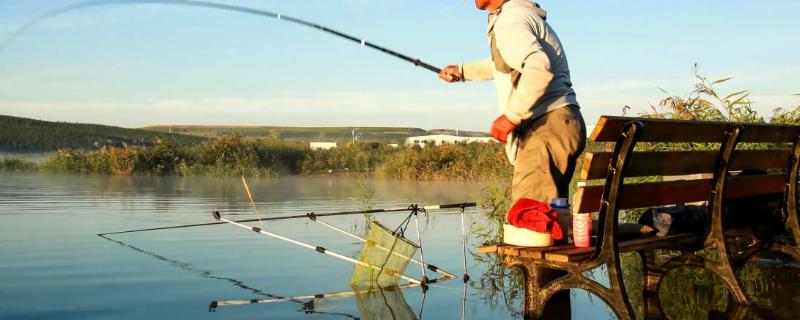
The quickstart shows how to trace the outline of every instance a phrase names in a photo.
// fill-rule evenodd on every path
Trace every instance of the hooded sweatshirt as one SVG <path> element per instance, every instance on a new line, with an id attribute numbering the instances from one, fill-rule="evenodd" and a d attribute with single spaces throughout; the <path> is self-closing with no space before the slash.
<path id="1" fill-rule="evenodd" d="M 535 3 L 525 0 L 509 0 L 497 10 L 490 13 L 487 34 L 492 53 L 490 57 L 482 60 L 460 65 L 460 70 L 465 80 L 469 81 L 494 79 L 498 93 L 498 104 L 501 114 L 505 115 L 511 122 L 518 125 L 524 120 L 531 118 L 535 119 L 550 111 L 571 105 L 578 105 L 571 81 L 567 59 L 558 37 L 554 31 L 546 22 L 547 13 Z"/>

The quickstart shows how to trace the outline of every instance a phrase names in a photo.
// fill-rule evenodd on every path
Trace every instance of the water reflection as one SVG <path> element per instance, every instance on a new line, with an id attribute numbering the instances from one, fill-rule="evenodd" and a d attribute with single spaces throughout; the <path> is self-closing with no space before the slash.
<path id="1" fill-rule="evenodd" d="M 186 271 L 196 274 L 200 277 L 225 281 L 239 288 L 243 289 L 259 296 L 269 298 L 269 301 L 262 298 L 237 301 L 212 301 L 209 305 L 209 312 L 215 312 L 220 305 L 238 305 L 271 302 L 290 302 L 299 303 L 302 307 L 299 311 L 308 314 L 315 314 L 341 316 L 354 319 L 360 319 L 359 317 L 349 314 L 326 311 L 326 307 L 317 307 L 316 305 L 320 300 L 316 297 L 311 297 L 308 301 L 304 301 L 305 299 L 289 297 L 289 298 L 265 292 L 260 289 L 251 286 L 240 280 L 229 277 L 219 276 L 210 271 L 197 268 L 186 262 L 179 261 L 151 251 L 148 251 L 128 243 L 103 235 L 97 235 L 100 237 L 124 247 L 132 250 Z M 402 293 L 399 292 L 400 297 L 392 296 L 395 301 L 405 301 L 402 297 Z M 369 297 L 372 293 L 361 295 Z M 399 318 L 402 319 L 412 319 L 410 318 Z M 393 293 L 393 295 L 397 295 L 398 293 Z M 410 308 L 406 303 L 406 307 Z"/>
<path id="2" fill-rule="evenodd" d="M 228 214 L 248 214 L 253 212 L 239 178 L 116 177 L 24 174 L 0 174 L 0 282 L 1 318 L 51 318 L 68 319 L 109 318 L 182 318 L 205 319 L 238 318 L 366 318 L 357 297 L 308 303 L 311 299 L 225 308 L 211 314 L 207 310 L 210 301 L 217 299 L 277 299 L 310 293 L 347 291 L 352 266 L 321 258 L 315 252 L 299 252 L 296 248 L 221 226 L 110 237 L 111 241 L 96 236 L 103 232 L 192 223 L 213 222 L 209 213 L 216 209 Z M 794 319 L 800 312 L 800 265 L 779 257 L 763 256 L 746 264 L 738 275 L 755 306 L 741 307 L 728 301 L 729 295 L 716 276 L 697 268 L 679 268 L 666 275 L 656 300 L 668 319 L 714 319 L 719 318 Z M 433 286 L 423 297 L 421 288 L 410 288 L 372 297 L 384 305 L 396 303 L 387 314 L 410 317 L 406 304 L 415 318 L 444 319 L 519 319 L 526 315 L 524 279 L 518 270 L 506 268 L 496 255 L 471 254 L 468 258 L 471 278 L 464 293 L 461 281 L 452 281 Z M 321 177 L 292 178 L 248 180 L 259 208 L 265 216 L 303 214 L 309 211 L 328 212 L 360 209 L 359 180 Z M 427 183 L 367 180 L 376 207 L 392 207 L 414 203 L 451 203 L 479 200 L 483 186 L 469 183 Z M 422 220 L 426 258 L 448 270 L 462 269 L 462 241 L 458 211 L 430 215 L 430 220 Z M 356 256 L 362 245 L 314 224 L 296 221 L 274 221 L 266 227 L 314 243 L 323 243 L 350 256 Z M 613 311 L 585 291 L 572 290 L 566 304 L 550 303 L 546 314 L 559 318 L 613 318 Z M 624 281 L 638 318 L 645 318 L 640 259 L 634 255 L 622 255 Z M 486 240 L 482 235 L 497 236 L 488 213 L 469 210 L 467 225 L 474 224 L 469 249 Z M 364 227 L 361 217 L 331 218 L 336 225 Z M 378 218 L 396 226 L 403 217 L 386 214 Z M 408 268 L 414 277 L 421 276 L 419 268 Z M 600 280 L 607 275 L 599 269 L 593 277 Z"/>

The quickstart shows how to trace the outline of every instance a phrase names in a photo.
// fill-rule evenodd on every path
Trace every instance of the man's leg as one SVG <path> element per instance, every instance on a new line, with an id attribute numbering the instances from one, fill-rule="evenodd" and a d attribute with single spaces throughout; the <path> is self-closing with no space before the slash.
<path id="1" fill-rule="evenodd" d="M 561 197 L 566 199 L 569 195 L 569 187 L 574 171 L 577 159 L 584 150 L 586 142 L 586 132 L 585 125 L 578 107 L 570 106 L 551 111 L 529 124 L 524 124 L 520 127 L 523 131 L 514 171 L 512 183 L 512 199 L 515 203 L 519 198 L 527 198 L 547 203 L 553 198 Z"/>

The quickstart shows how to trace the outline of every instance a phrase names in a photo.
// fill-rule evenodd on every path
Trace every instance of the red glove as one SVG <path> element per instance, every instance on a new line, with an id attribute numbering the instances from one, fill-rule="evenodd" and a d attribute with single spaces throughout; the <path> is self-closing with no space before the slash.
<path id="1" fill-rule="evenodd" d="M 507 138 L 509 134 L 515 129 L 516 125 L 509 120 L 505 115 L 502 115 L 496 119 L 493 124 L 490 130 L 490 133 L 494 138 L 503 143 L 506 143 Z"/>

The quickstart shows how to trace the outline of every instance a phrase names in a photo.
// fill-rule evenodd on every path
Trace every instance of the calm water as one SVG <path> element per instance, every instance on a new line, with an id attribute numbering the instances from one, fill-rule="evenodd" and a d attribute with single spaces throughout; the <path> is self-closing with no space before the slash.
<path id="1" fill-rule="evenodd" d="M 106 240 L 96 235 L 104 232 L 213 221 L 209 212 L 216 210 L 235 218 L 255 218 L 239 178 L 120 177 L 0 173 L 0 318 L 16 319 L 171 318 L 215 319 L 232 318 L 318 319 L 363 317 L 370 314 L 369 306 L 388 307 L 400 318 L 412 314 L 431 319 L 495 319 L 513 319 L 521 317 L 522 301 L 518 274 L 499 268 L 486 256 L 470 255 L 468 263 L 472 279 L 465 288 L 460 279 L 435 285 L 423 296 L 419 287 L 365 297 L 322 302 L 315 306 L 316 313 L 304 313 L 302 301 L 222 307 L 212 313 L 208 311 L 209 301 L 262 299 L 353 290 L 349 286 L 353 265 L 229 225 L 115 235 Z M 430 204 L 479 201 L 483 186 L 473 183 L 426 183 L 367 180 L 366 187 L 356 179 L 316 177 L 249 180 L 259 211 L 265 216 L 274 216 L 362 209 L 366 199 L 375 208 L 406 206 L 412 203 Z M 797 265 L 768 261 L 757 264 L 754 282 L 759 304 L 769 311 L 764 317 L 782 317 L 794 315 L 800 291 Z M 717 283 L 695 273 L 672 277 L 673 286 L 663 290 L 665 308 L 677 315 L 704 318 L 710 309 L 723 309 L 726 296 Z M 463 272 L 458 212 L 433 213 L 422 223 L 426 260 L 459 276 Z M 302 220 L 264 222 L 263 229 L 356 257 L 362 245 L 319 225 Z M 572 291 L 572 318 L 611 318 L 608 308 L 584 292 Z M 363 216 L 327 218 L 333 224 L 359 232 L 363 230 Z M 376 218 L 388 227 L 398 226 L 404 214 L 380 214 Z M 467 222 L 472 227 L 485 223 L 480 209 L 470 209 Z M 412 263 L 406 273 L 418 279 L 422 272 Z M 470 246 L 473 250 L 481 239 L 470 238 Z M 413 222 L 409 238 L 416 240 Z"/>

